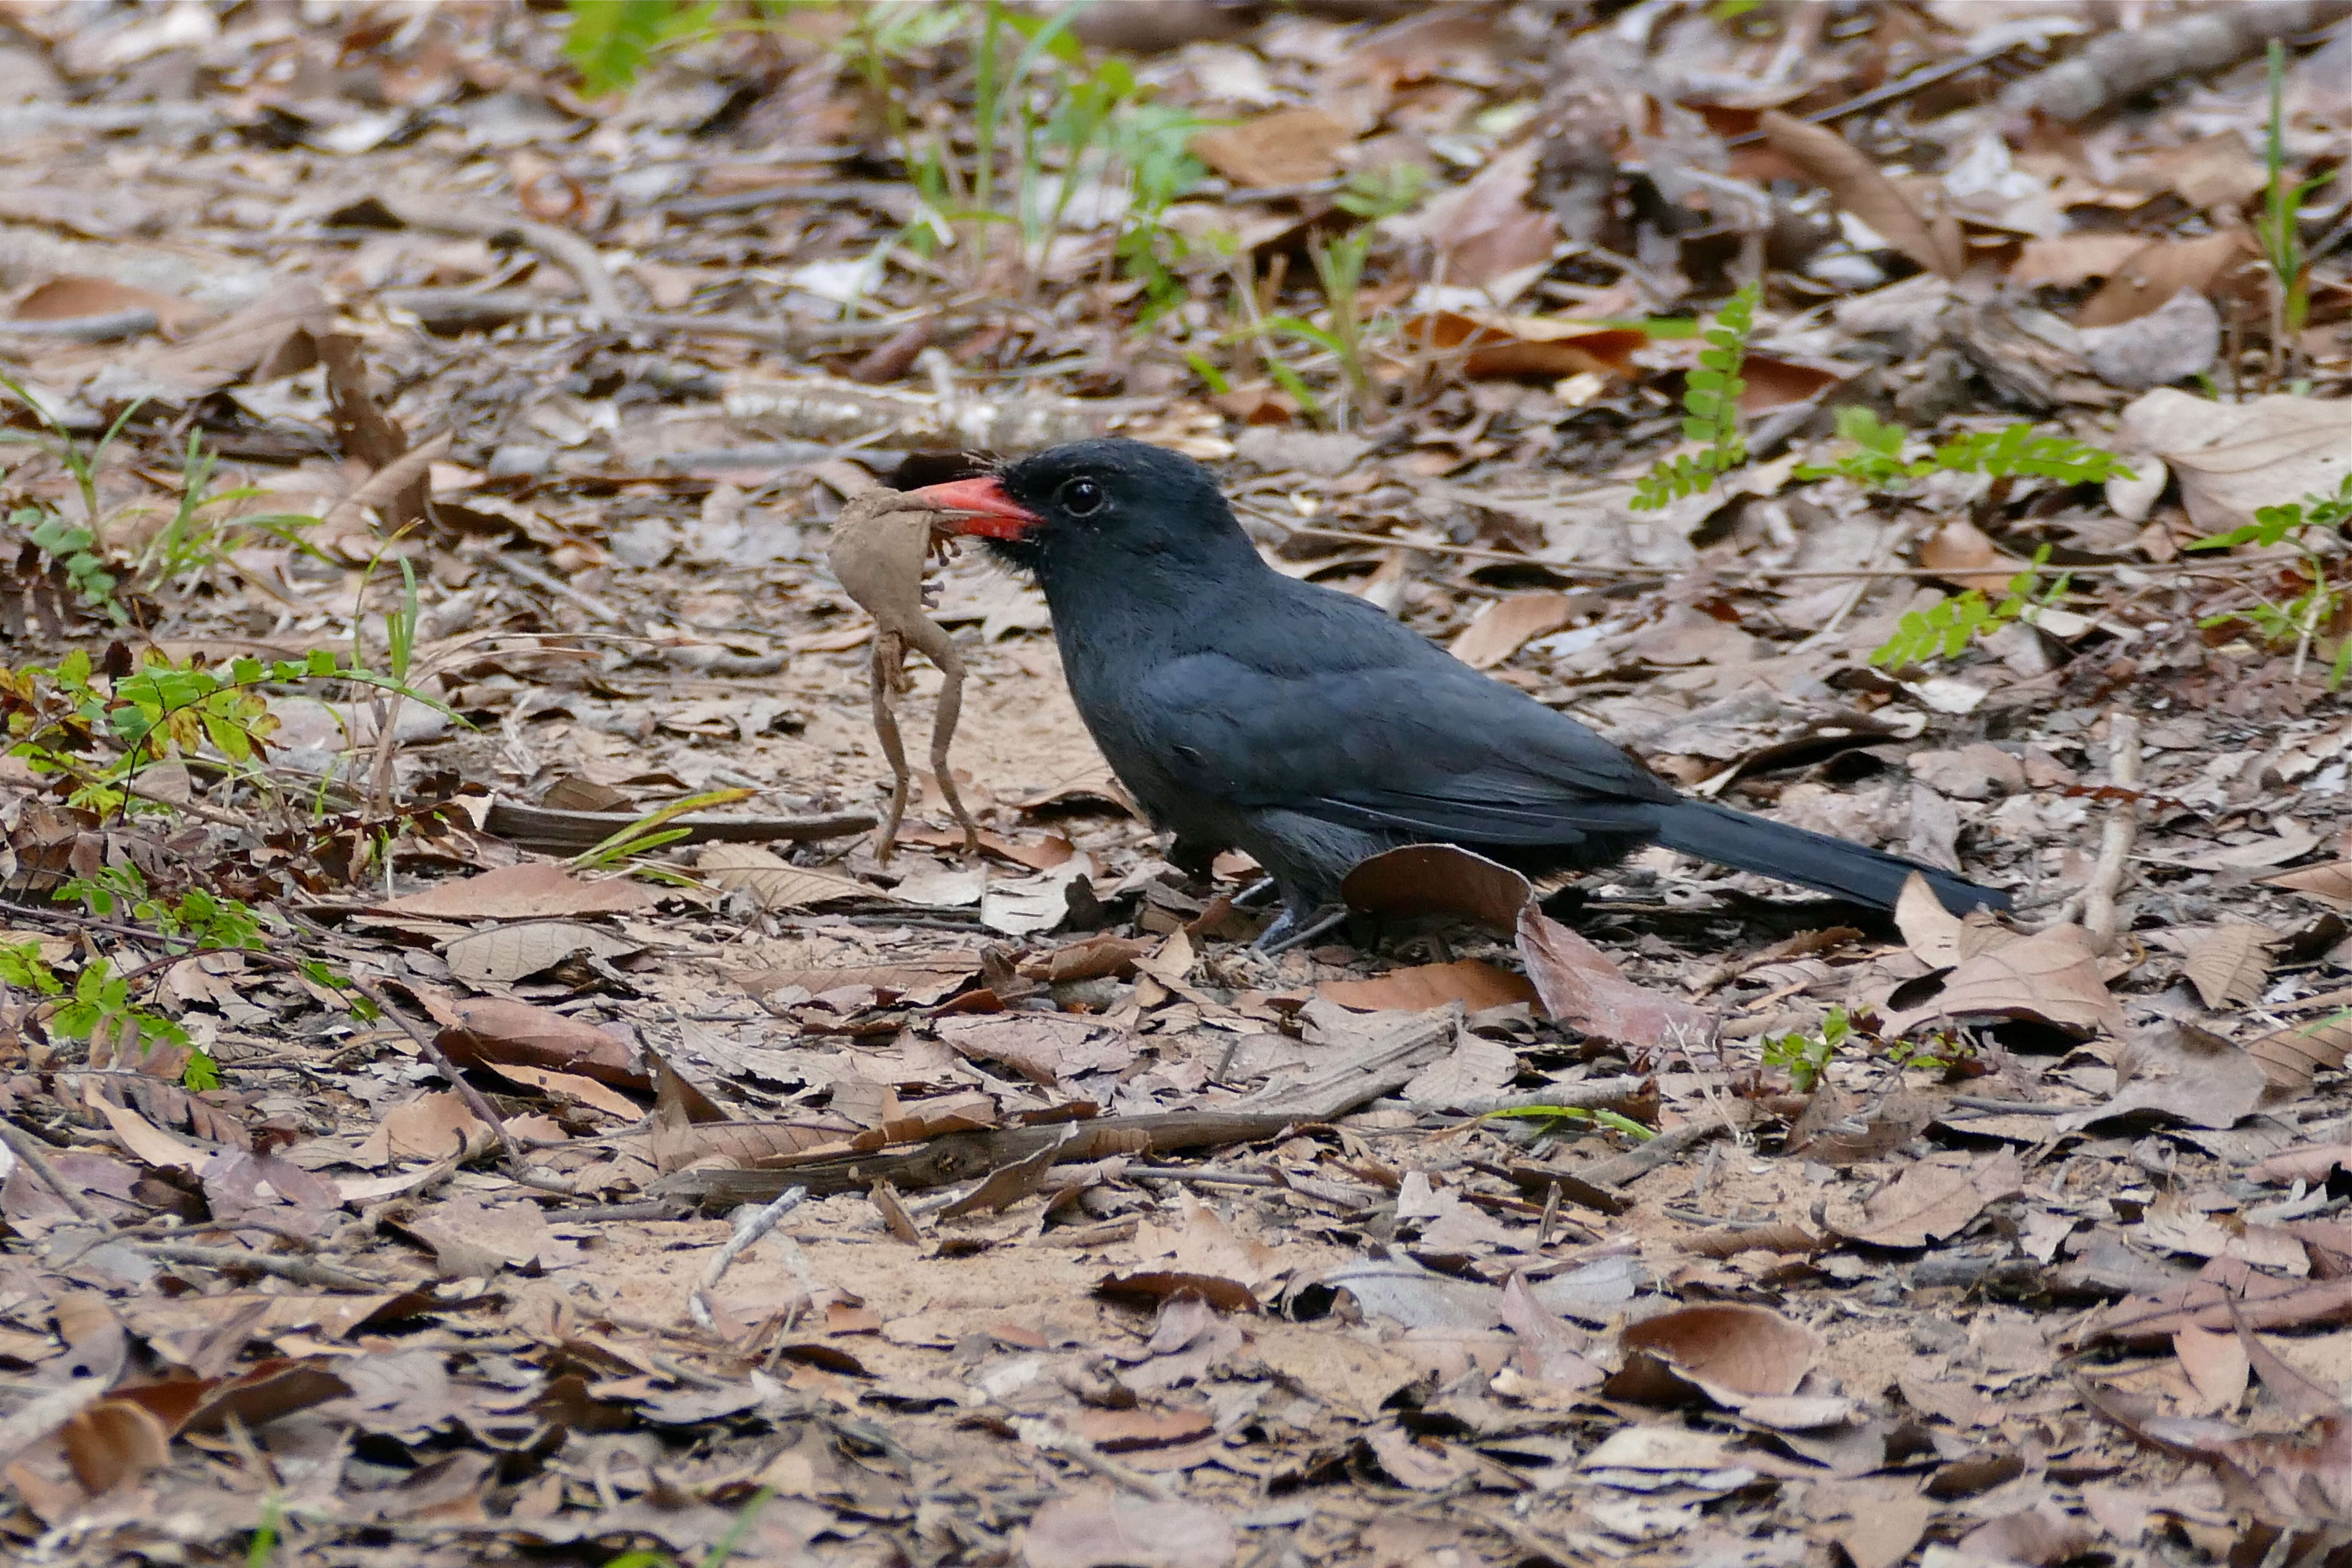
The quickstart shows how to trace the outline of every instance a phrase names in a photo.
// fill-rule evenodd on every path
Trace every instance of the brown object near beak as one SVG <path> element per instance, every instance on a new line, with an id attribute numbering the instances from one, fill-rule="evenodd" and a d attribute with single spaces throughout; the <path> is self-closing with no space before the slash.
<path id="1" fill-rule="evenodd" d="M 833 525 L 828 562 L 845 592 L 874 616 L 876 627 L 871 663 L 873 717 L 877 738 L 894 773 L 892 795 L 877 836 L 877 859 L 887 863 L 908 800 L 911 777 L 895 716 L 894 697 L 909 687 L 903 662 L 909 645 L 932 660 L 944 676 L 931 737 L 930 762 L 940 787 L 964 835 L 967 854 L 978 850 L 978 826 L 959 797 L 947 758 L 960 711 L 965 668 L 948 632 L 923 615 L 922 581 L 941 508 L 924 492 L 898 492 L 877 487 L 847 502 Z"/>

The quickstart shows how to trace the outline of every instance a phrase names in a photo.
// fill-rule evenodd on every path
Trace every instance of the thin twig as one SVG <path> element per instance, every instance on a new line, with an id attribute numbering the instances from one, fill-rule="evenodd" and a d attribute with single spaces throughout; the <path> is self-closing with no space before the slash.
<path id="1" fill-rule="evenodd" d="M 0 1141 L 66 1205 L 78 1219 L 102 1231 L 112 1232 L 117 1227 L 95 1209 L 63 1177 L 47 1158 L 47 1146 L 4 1117 L 0 1117 Z"/>
<path id="2" fill-rule="evenodd" d="M 488 560 L 519 581 L 571 603 L 600 622 L 629 630 L 629 624 L 621 612 L 602 601 L 544 572 L 503 552 L 492 552 L 488 556 Z"/>
<path id="3" fill-rule="evenodd" d="M 787 1188 L 775 1200 L 741 1220 L 688 1298 L 689 1316 L 705 1331 L 718 1332 L 710 1309 L 709 1293 L 713 1290 L 740 1255 L 772 1230 L 780 1219 L 804 1202 L 809 1194 L 805 1185 Z"/>
<path id="4" fill-rule="evenodd" d="M 2104 826 L 2098 858 L 2080 894 L 2063 904 L 2056 925 L 2078 917 L 2095 951 L 2108 952 L 2116 945 L 2119 920 L 2116 899 L 2126 870 L 2139 820 L 2138 778 L 2141 746 L 2138 721 L 2119 708 L 2110 713 L 2110 783 L 2117 788 L 2136 793 L 2115 803 Z"/>
<path id="5" fill-rule="evenodd" d="M 314 1258 L 248 1251 L 236 1248 L 134 1240 L 129 1244 L 143 1253 L 164 1261 L 183 1263 L 225 1270 L 245 1270 L 267 1274 L 296 1283 L 344 1290 L 373 1292 L 397 1288 L 399 1282 L 383 1278 L 358 1273 Z"/>
<path id="6" fill-rule="evenodd" d="M 471 1111 L 499 1139 L 510 1173 L 520 1179 L 528 1174 L 523 1150 L 482 1091 L 467 1079 L 438 1045 L 433 1035 L 395 1006 L 383 991 L 353 971 L 341 977 L 411 1038 L 425 1057 L 457 1089 Z M 540 1180 L 524 1184 L 542 1187 Z"/>

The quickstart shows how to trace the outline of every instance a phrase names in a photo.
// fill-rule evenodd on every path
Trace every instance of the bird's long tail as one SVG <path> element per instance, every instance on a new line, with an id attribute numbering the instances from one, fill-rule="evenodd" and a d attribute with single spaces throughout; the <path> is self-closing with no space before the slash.
<path id="1" fill-rule="evenodd" d="M 1914 871 L 1923 875 L 1947 910 L 1961 914 L 1979 905 L 2006 910 L 2011 901 L 2007 893 L 1978 886 L 1953 873 L 1828 836 L 1738 811 L 1708 801 L 1687 799 L 1658 809 L 1658 842 L 1671 849 L 1883 909 L 1893 910 L 1906 880 Z"/>

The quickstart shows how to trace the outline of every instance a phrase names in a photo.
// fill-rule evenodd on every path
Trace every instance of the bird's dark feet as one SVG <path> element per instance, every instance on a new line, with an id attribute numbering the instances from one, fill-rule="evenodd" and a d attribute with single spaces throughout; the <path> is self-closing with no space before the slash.
<path id="1" fill-rule="evenodd" d="M 1264 904 L 1274 896 L 1276 887 L 1275 880 L 1268 877 L 1232 896 L 1229 901 L 1232 907 L 1237 909 L 1254 908 Z"/>
<path id="2" fill-rule="evenodd" d="M 1267 956 L 1273 956 L 1306 943 L 1336 929 L 1348 920 L 1350 912 L 1344 905 L 1322 910 L 1302 923 L 1295 910 L 1286 907 L 1253 943 L 1254 950 Z"/>

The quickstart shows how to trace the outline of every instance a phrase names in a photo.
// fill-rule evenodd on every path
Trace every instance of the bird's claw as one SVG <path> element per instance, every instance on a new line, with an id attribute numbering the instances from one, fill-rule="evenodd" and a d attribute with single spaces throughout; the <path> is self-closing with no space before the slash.
<path id="1" fill-rule="evenodd" d="M 1336 929 L 1347 920 L 1350 911 L 1343 906 L 1326 909 L 1302 926 L 1294 910 L 1286 908 L 1253 943 L 1254 951 L 1266 956 L 1273 956 L 1304 944 Z"/>

